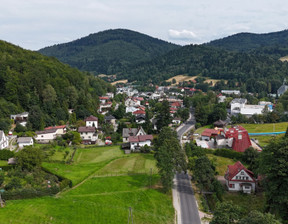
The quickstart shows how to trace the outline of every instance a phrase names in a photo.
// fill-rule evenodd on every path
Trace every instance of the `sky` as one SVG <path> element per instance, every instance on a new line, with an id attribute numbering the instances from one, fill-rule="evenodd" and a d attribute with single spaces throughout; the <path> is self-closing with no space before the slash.
<path id="1" fill-rule="evenodd" d="M 157 38 L 170 42 L 182 45 L 193 44 L 200 44 L 231 35 L 242 32 L 261 33 L 266 33 L 280 31 L 288 28 L 288 1 L 282 0 L 141 0 L 143 1 L 135 0 L 0 0 L 1 9 L 0 18 L 0 39 L 14 44 L 26 49 L 35 50 L 51 45 L 69 42 L 91 34 L 110 29 L 120 28 L 133 30 Z"/>

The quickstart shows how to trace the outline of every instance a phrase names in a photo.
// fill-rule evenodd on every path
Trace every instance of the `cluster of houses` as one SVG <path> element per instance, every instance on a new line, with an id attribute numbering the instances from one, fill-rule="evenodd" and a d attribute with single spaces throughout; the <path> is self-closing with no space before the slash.
<path id="1" fill-rule="evenodd" d="M 108 93 L 104 96 L 99 97 L 100 103 L 98 110 L 98 114 L 99 113 L 103 115 L 105 115 L 111 110 L 112 106 L 112 100 L 114 97 L 114 93 Z"/>
<path id="2" fill-rule="evenodd" d="M 122 149 L 124 149 L 126 153 L 133 152 L 140 150 L 140 148 L 146 145 L 150 147 L 152 144 L 153 136 L 151 135 L 147 135 L 143 128 L 141 127 L 137 128 L 123 128 L 122 133 L 123 142 Z"/>
<path id="3" fill-rule="evenodd" d="M 217 126 L 213 129 L 205 129 L 202 133 L 200 138 L 196 140 L 196 144 L 204 148 L 230 148 L 235 151 L 239 152 L 243 152 L 248 148 L 252 146 L 253 148 L 253 145 L 251 141 L 248 133 L 246 129 L 241 126 L 235 126 L 228 128 L 224 126 L 224 127 L 221 125 L 225 125 L 225 121 L 218 121 L 213 124 L 218 124 L 222 126 L 222 127 Z M 259 150 L 259 147 L 256 147 L 257 150 Z"/>

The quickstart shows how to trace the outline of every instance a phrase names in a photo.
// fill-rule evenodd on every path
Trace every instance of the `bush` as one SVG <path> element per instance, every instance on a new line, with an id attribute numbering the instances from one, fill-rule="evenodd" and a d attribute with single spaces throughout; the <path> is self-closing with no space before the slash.
<path id="1" fill-rule="evenodd" d="M 222 156 L 223 157 L 232 159 L 237 160 L 242 160 L 243 156 L 243 154 L 239 152 L 234 151 L 230 149 L 217 149 L 214 151 L 214 155 L 218 156 Z"/>
<path id="2" fill-rule="evenodd" d="M 2 149 L 4 150 L 0 150 L 0 160 L 8 160 L 10 158 L 14 157 L 14 152 L 6 149 Z"/>

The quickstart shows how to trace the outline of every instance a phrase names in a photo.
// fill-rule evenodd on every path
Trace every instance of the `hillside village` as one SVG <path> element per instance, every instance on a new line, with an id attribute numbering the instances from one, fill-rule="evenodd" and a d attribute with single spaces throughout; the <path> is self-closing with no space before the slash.
<path id="1" fill-rule="evenodd" d="M 152 75 L 141 79 L 148 62 L 143 61 L 143 72 L 137 77 L 126 77 L 130 72 L 123 64 L 106 70 L 123 69 L 127 72 L 110 75 L 83 73 L 60 62 L 35 53 L 30 52 L 33 63 L 21 65 L 25 58 L 10 62 L 0 70 L 0 83 L 5 83 L 0 100 L 0 216 L 12 223 L 20 212 L 28 215 L 24 220 L 30 223 L 65 223 L 73 216 L 72 223 L 94 223 L 96 219 L 100 223 L 123 223 L 127 221 L 127 208 L 131 219 L 133 209 L 137 223 L 173 223 L 186 215 L 196 217 L 195 223 L 227 223 L 220 220 L 226 216 L 233 223 L 248 223 L 257 216 L 255 223 L 265 223 L 261 220 L 269 220 L 273 223 L 288 223 L 286 184 L 287 180 L 288 102 L 288 83 L 284 77 L 283 84 L 279 81 L 283 74 L 278 74 L 277 79 L 264 81 L 256 76 L 248 80 L 225 77 L 230 72 L 221 74 L 218 69 L 213 79 L 206 74 L 212 71 L 206 70 L 196 75 L 192 73 L 171 77 L 172 72 L 154 79 Z M 207 50 L 209 56 L 220 53 L 204 46 L 190 46 L 187 48 Z M 172 54 L 181 55 L 180 46 L 170 45 L 171 49 L 177 50 Z M 22 50 L 9 45 L 10 51 L 21 55 Z M 35 70 L 40 72 L 35 75 L 33 59 L 40 64 Z M 2 70 L 8 75 L 2 80 Z M 136 72 L 139 67 L 135 66 L 131 71 Z M 283 64 L 281 72 L 285 71 L 286 64 Z M 172 70 L 183 71 L 172 66 Z M 10 72 L 15 63 L 17 68 Z M 232 52 L 229 56 L 238 58 Z M 96 210 L 91 216 L 91 209 Z M 18 83 L 12 88 L 16 79 Z M 17 89 L 15 95 L 12 89 Z"/>

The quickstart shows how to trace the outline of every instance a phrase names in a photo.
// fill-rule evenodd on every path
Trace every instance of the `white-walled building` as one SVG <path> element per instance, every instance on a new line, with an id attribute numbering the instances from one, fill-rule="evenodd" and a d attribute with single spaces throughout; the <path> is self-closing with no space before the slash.
<path id="1" fill-rule="evenodd" d="M 48 143 L 56 139 L 57 135 L 57 129 L 51 129 L 47 130 L 41 131 L 36 131 L 36 135 L 35 140 L 39 143 Z"/>
<path id="2" fill-rule="evenodd" d="M 98 118 L 92 115 L 90 116 L 85 119 L 84 120 L 86 124 L 86 127 L 95 127 L 97 130 L 98 126 Z"/>
<path id="3" fill-rule="evenodd" d="M 130 150 L 135 151 L 137 149 L 146 145 L 149 146 L 151 146 L 153 138 L 153 136 L 151 135 L 141 135 L 137 136 L 130 136 L 128 140 L 128 141 L 130 144 Z"/>
<path id="4" fill-rule="evenodd" d="M 19 148 L 24 148 L 26 146 L 33 146 L 34 142 L 33 138 L 31 137 L 19 137 L 17 140 L 17 141 Z"/>
<path id="5" fill-rule="evenodd" d="M 240 98 L 236 98 L 232 100 L 230 104 L 231 106 L 231 115 L 234 115 L 241 114 L 247 117 L 250 117 L 255 114 L 257 115 L 262 114 L 265 109 L 266 106 L 269 112 L 270 112 L 273 110 L 272 103 L 268 102 L 261 101 L 260 100 L 259 105 L 249 105 L 245 103 L 247 103 L 247 99 Z"/>
<path id="6" fill-rule="evenodd" d="M 96 133 L 96 128 L 94 127 L 88 126 L 90 127 L 79 127 L 78 130 L 79 133 L 83 143 L 86 144 L 95 144 L 98 138 L 97 131 Z"/>
<path id="7" fill-rule="evenodd" d="M 254 177 L 254 173 L 244 167 L 240 161 L 239 161 L 232 165 L 228 165 L 228 168 L 225 175 L 226 185 L 229 191 L 242 191 L 245 193 L 250 193 L 255 192 L 256 184 L 256 180 Z"/>
<path id="8" fill-rule="evenodd" d="M 0 130 L 0 150 L 1 150 L 8 147 L 9 143 L 9 139 L 8 138 L 2 130 Z"/>
<path id="9" fill-rule="evenodd" d="M 135 136 L 146 135 L 146 133 L 142 127 L 138 128 L 123 128 L 122 133 L 123 142 L 128 142 L 130 136 Z"/>

